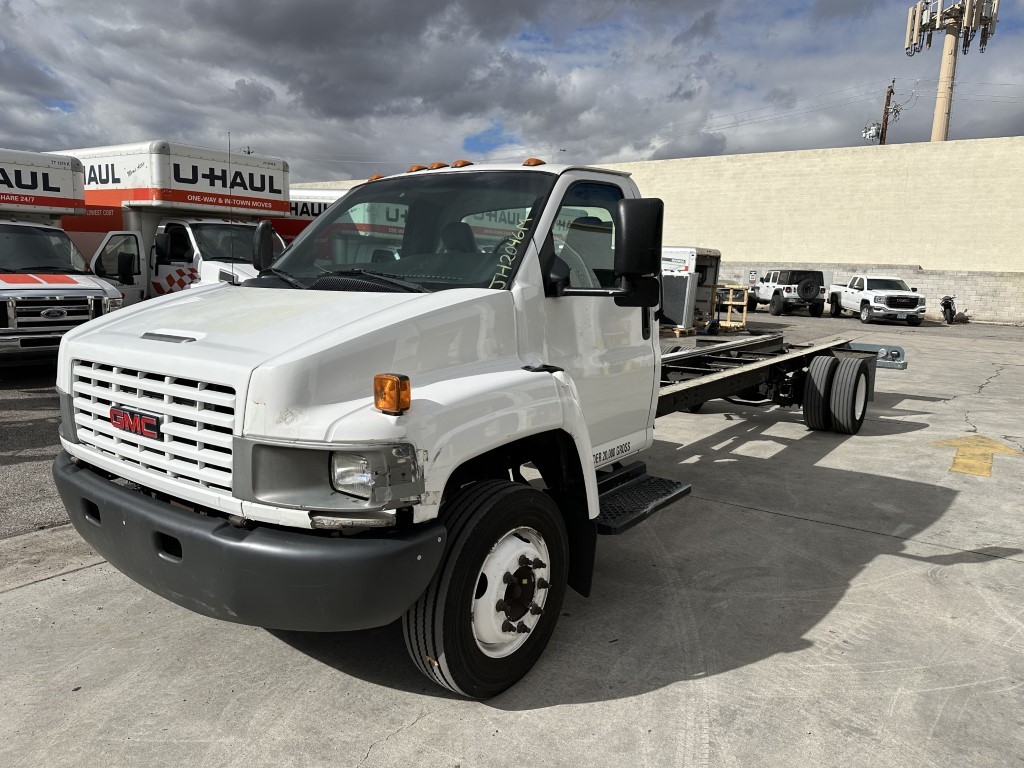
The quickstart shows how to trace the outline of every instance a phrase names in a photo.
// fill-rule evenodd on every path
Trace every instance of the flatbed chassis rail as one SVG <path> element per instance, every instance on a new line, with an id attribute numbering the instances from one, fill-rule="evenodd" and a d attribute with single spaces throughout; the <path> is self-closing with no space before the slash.
<path id="1" fill-rule="evenodd" d="M 804 372 L 815 356 L 860 357 L 869 362 L 869 399 L 873 399 L 875 372 L 878 367 L 904 370 L 907 366 L 904 350 L 898 346 L 885 346 L 840 339 L 814 344 L 789 344 L 784 341 L 782 334 L 764 334 L 722 342 L 707 342 L 701 338 L 695 348 L 682 349 L 670 343 L 662 345 L 661 372 L 661 386 L 656 415 L 660 417 L 674 412 L 697 409 L 708 400 L 740 396 L 757 391 L 761 392 L 761 399 L 785 405 L 802 405 Z"/>

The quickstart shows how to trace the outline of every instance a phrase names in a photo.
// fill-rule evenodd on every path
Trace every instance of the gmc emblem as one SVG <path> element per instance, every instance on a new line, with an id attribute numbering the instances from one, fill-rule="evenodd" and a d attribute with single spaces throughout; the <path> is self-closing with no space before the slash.
<path id="1" fill-rule="evenodd" d="M 116 428 L 122 430 L 151 439 L 159 439 L 161 432 L 160 428 L 162 417 L 152 414 L 111 406 L 109 414 L 110 424 Z"/>

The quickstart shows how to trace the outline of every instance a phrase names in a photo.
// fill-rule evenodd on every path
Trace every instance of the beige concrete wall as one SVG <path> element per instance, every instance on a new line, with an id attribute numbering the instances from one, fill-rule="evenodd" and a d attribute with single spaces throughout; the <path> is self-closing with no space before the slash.
<path id="1" fill-rule="evenodd" d="M 910 264 L 933 270 L 1024 272 L 1024 137 L 706 157 L 625 163 L 606 166 L 630 172 L 645 196 L 660 197 L 666 202 L 665 245 L 699 245 L 720 249 L 726 262 L 753 262 L 785 265 L 797 263 L 839 263 Z"/>
<path id="2" fill-rule="evenodd" d="M 966 312 L 973 321 L 1024 324 L 1024 272 L 982 272 L 966 270 L 930 270 L 914 265 L 860 263 L 850 264 L 821 262 L 814 265 L 816 269 L 822 269 L 826 280 L 846 285 L 854 274 L 883 275 L 900 277 L 926 298 L 927 319 L 941 320 L 940 298 L 947 294 L 956 295 L 957 310 Z M 735 283 L 746 285 L 749 271 L 756 270 L 762 275 L 776 267 L 776 263 L 738 262 L 723 262 L 720 271 L 720 283 Z"/>

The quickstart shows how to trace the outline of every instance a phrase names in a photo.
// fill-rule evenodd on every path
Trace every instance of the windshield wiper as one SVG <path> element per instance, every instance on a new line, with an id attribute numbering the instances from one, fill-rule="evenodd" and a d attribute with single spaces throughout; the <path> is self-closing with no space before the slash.
<path id="1" fill-rule="evenodd" d="M 270 267 L 259 273 L 260 278 L 268 272 L 278 277 L 285 282 L 295 287 L 303 290 L 308 287 L 289 273 L 285 271 Z"/>
<path id="2" fill-rule="evenodd" d="M 386 283 L 400 287 L 408 291 L 413 292 L 430 293 L 430 290 L 420 285 L 402 280 L 394 276 L 388 274 L 365 270 L 356 268 L 357 269 L 324 270 L 324 276 L 354 276 L 374 278 Z"/>
<path id="3" fill-rule="evenodd" d="M 89 274 L 88 272 L 68 267 L 42 266 L 30 266 L 11 269 L 4 269 L 0 270 L 5 272 L 28 273 L 45 273 L 68 274 Z"/>

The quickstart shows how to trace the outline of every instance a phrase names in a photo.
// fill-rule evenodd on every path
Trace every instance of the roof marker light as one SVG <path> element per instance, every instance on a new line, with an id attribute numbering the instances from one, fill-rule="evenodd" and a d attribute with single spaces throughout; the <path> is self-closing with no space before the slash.
<path id="1" fill-rule="evenodd" d="M 409 173 L 421 171 L 426 169 L 427 167 L 419 164 L 411 165 L 407 171 Z"/>
<path id="2" fill-rule="evenodd" d="M 452 165 L 453 168 L 460 168 L 470 166 L 474 164 L 472 162 L 464 159 L 456 160 Z"/>
<path id="3" fill-rule="evenodd" d="M 546 164 L 546 162 L 538 158 L 532 157 L 524 161 L 523 165 L 529 167 L 538 166 Z"/>
<path id="4" fill-rule="evenodd" d="M 384 174 L 377 173 L 372 175 L 366 180 L 371 181 L 376 181 L 376 180 L 384 178 Z"/>
<path id="5" fill-rule="evenodd" d="M 436 170 L 449 167 L 448 163 L 438 162 L 433 162 L 428 167 L 429 170 Z"/>

